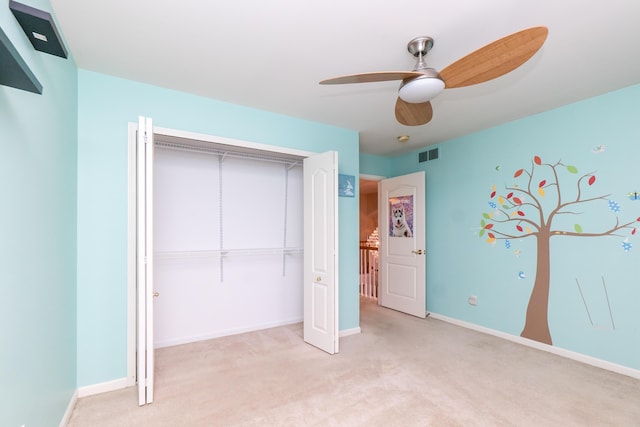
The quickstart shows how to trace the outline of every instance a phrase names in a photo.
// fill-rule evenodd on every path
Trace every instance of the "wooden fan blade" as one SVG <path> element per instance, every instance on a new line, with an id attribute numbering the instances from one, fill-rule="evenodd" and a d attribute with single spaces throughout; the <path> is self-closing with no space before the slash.
<path id="1" fill-rule="evenodd" d="M 395 115 L 398 122 L 408 126 L 419 126 L 428 123 L 432 118 L 433 112 L 431 104 L 429 101 L 422 103 L 407 103 L 398 97 L 395 108 Z"/>
<path id="2" fill-rule="evenodd" d="M 443 69 L 440 73 L 441 78 L 445 81 L 446 88 L 458 88 L 485 82 L 503 75 L 515 69 L 523 64 L 537 52 L 545 42 L 548 32 L 547 27 L 533 27 L 510 35 L 495 41 L 471 53 Z"/>
<path id="3" fill-rule="evenodd" d="M 408 78 L 421 76 L 423 73 L 412 71 L 388 71 L 384 72 L 377 72 L 354 74 L 328 79 L 318 82 L 323 85 L 330 84 L 365 83 L 398 80 L 402 80 Z"/>

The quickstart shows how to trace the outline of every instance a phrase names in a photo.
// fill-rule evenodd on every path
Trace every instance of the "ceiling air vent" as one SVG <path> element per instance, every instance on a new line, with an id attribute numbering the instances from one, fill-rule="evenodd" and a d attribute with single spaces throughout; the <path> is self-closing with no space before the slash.
<path id="1" fill-rule="evenodd" d="M 430 150 L 422 152 L 419 153 L 418 161 L 420 163 L 432 160 L 438 159 L 439 155 L 438 151 L 438 147 Z"/>

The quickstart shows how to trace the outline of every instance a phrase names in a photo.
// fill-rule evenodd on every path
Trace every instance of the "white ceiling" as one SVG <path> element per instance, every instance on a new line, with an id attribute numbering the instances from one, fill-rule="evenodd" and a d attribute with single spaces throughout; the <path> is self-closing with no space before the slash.
<path id="1" fill-rule="evenodd" d="M 640 82 L 640 56 L 637 45 L 640 38 L 640 0 L 452 0 L 442 1 L 420 0 L 217 0 L 111 0 L 105 1 L 51 0 L 56 18 L 73 57 L 80 68 L 359 131 L 361 152 L 382 155 L 398 154 Z M 447 90 L 433 101 L 434 119 L 425 126 L 409 127 L 398 124 L 393 116 L 398 82 L 319 86 L 319 80 L 351 73 L 412 69 L 416 61 L 406 50 L 407 41 L 426 34 L 436 41 L 426 62 L 438 70 L 480 47 L 521 29 L 541 25 L 549 27 L 549 35 L 544 46 L 530 61 L 508 75 L 480 85 Z M 401 145 L 395 137 L 408 133 L 410 141 Z"/>

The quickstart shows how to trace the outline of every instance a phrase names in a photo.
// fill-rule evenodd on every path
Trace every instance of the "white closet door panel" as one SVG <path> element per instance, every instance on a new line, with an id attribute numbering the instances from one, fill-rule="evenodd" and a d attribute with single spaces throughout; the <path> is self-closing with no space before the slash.
<path id="1" fill-rule="evenodd" d="M 327 152 L 304 159 L 304 215 L 305 219 L 304 256 L 304 329 L 303 333 L 305 341 L 331 354 L 339 352 L 338 317 L 338 236 L 337 193 L 338 163 L 337 152 Z"/>
<path id="2" fill-rule="evenodd" d="M 151 118 L 139 117 L 137 133 L 137 198 L 138 202 L 137 217 L 137 321 L 138 325 L 137 338 L 137 362 L 138 404 L 143 405 L 153 402 L 154 396 L 154 318 L 154 229 L 153 199 L 154 191 L 154 160 L 153 126 Z"/>

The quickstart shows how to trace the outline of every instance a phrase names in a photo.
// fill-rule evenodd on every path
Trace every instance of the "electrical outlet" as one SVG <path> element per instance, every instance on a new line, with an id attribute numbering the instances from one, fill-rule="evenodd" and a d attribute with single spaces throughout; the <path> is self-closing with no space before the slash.
<path id="1" fill-rule="evenodd" d="M 476 296 L 473 295 L 468 298 L 468 303 L 471 305 L 477 305 L 477 296 Z"/>

